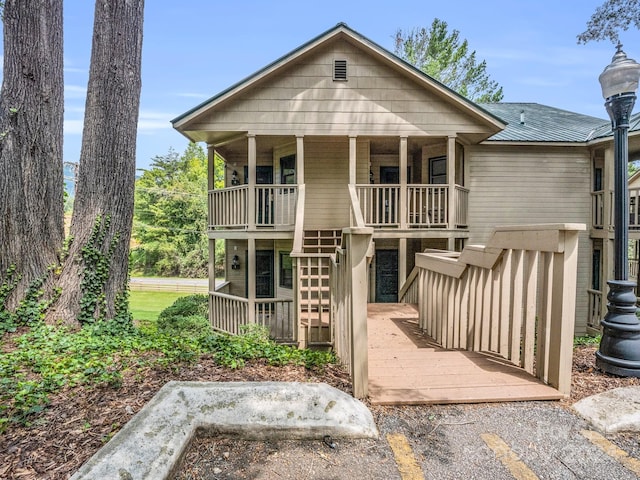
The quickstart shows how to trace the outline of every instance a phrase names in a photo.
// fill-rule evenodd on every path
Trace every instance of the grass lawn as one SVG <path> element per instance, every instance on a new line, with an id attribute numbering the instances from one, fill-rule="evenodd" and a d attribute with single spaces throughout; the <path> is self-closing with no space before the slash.
<path id="1" fill-rule="evenodd" d="M 135 320 L 156 320 L 160 312 L 173 303 L 177 298 L 189 295 L 188 293 L 180 292 L 150 291 L 130 291 L 130 310 Z"/>

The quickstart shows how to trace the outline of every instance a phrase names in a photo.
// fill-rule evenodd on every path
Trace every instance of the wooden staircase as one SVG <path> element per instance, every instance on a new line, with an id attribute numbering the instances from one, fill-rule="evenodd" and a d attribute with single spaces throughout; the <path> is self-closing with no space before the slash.
<path id="1" fill-rule="evenodd" d="M 332 342 L 332 332 L 330 320 L 330 281 L 329 277 L 330 263 L 330 256 L 341 243 L 341 230 L 308 230 L 304 231 L 303 256 L 298 258 L 299 310 L 300 328 L 305 330 L 301 336 L 306 339 L 306 346 L 329 346 Z"/>
<path id="2" fill-rule="evenodd" d="M 313 254 L 327 254 L 327 255 L 335 253 L 335 248 L 340 246 L 342 234 L 341 229 L 331 229 L 327 230 L 304 230 L 303 251 L 304 253 Z"/>

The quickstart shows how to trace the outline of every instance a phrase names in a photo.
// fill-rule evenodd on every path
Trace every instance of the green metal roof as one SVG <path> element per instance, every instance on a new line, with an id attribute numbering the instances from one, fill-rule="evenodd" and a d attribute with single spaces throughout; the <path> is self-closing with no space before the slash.
<path id="1" fill-rule="evenodd" d="M 613 133 L 610 122 L 606 122 L 599 128 L 595 130 L 589 140 L 592 140 L 600 138 L 608 137 L 613 135 Z M 632 115 L 629 121 L 629 133 L 640 131 L 640 112 Z"/>
<path id="2" fill-rule="evenodd" d="M 596 131 L 608 126 L 610 135 L 610 124 L 604 119 L 576 113 L 536 103 L 495 103 L 491 104 L 483 104 L 482 107 L 507 122 L 507 128 L 491 137 L 486 141 L 525 142 L 586 142 L 593 139 Z"/>

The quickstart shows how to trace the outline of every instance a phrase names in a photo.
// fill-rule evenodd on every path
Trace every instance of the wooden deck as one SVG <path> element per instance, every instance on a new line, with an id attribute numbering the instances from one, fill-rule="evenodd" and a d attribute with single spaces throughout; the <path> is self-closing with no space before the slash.
<path id="1" fill-rule="evenodd" d="M 436 404 L 493 402 L 535 400 L 556 400 L 564 397 L 557 390 L 544 384 L 521 369 L 492 354 L 443 349 L 437 345 L 418 328 L 418 313 L 415 307 L 407 304 L 368 304 L 368 313 L 369 397 L 372 404 Z"/>

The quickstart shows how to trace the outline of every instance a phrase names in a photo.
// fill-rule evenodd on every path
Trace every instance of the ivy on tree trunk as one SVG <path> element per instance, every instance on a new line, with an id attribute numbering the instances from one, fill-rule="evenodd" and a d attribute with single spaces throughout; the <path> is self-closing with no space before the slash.
<path id="1" fill-rule="evenodd" d="M 127 291 L 129 247 L 133 215 L 136 139 L 141 83 L 141 60 L 143 13 L 144 0 L 96 0 L 91 60 L 77 188 L 70 232 L 72 239 L 68 257 L 64 263 L 59 283 L 62 293 L 56 307 L 47 315 L 50 321 L 61 319 L 69 324 L 77 323 L 83 305 L 88 305 L 88 296 L 100 298 L 99 305 L 93 313 L 94 318 L 114 318 L 122 296 Z M 86 262 L 88 246 L 97 225 L 100 229 L 100 242 L 91 243 L 92 255 L 104 255 L 109 264 L 99 263 L 101 269 L 108 268 L 108 274 L 95 275 L 96 263 Z"/>
<path id="2" fill-rule="evenodd" d="M 8 0 L 4 2 L 3 17 L 4 30 L 3 81 L 0 96 L 0 285 L 7 281 L 7 272 L 14 270 L 14 279 L 19 278 L 14 288 L 5 300 L 8 307 L 13 309 L 24 297 L 29 285 L 43 282 L 49 267 L 57 263 L 57 256 L 64 237 L 63 214 L 63 180 L 62 149 L 63 127 L 63 43 L 62 0 Z"/>

